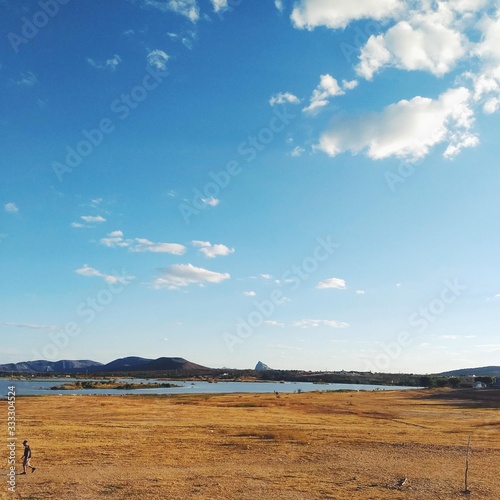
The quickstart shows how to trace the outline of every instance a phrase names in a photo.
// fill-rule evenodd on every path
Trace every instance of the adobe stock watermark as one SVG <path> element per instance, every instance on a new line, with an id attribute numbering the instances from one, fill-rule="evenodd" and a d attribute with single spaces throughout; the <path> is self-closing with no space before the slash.
<path id="1" fill-rule="evenodd" d="M 425 306 L 421 306 L 418 311 L 410 315 L 408 319 L 408 323 L 411 328 L 406 331 L 401 331 L 395 340 L 386 344 L 382 344 L 381 348 L 382 352 L 377 355 L 371 360 L 365 358 L 365 371 L 374 372 L 387 372 L 393 362 L 400 357 L 404 350 L 412 345 L 415 334 L 423 334 L 428 328 L 433 323 L 444 314 L 448 306 L 452 304 L 467 290 L 467 286 L 463 285 L 458 282 L 458 277 L 452 281 L 448 280 L 444 280 L 444 286 L 437 297 L 429 301 Z"/>
<path id="2" fill-rule="evenodd" d="M 82 139 L 74 146 L 66 145 L 66 154 L 64 162 L 53 161 L 52 166 L 53 170 L 59 182 L 61 183 L 65 175 L 72 172 L 104 142 L 105 137 L 113 133 L 116 129 L 116 125 L 113 118 L 105 117 L 99 121 L 97 127 L 89 130 L 83 129 L 81 132 Z M 164 71 L 152 67 L 148 67 L 145 75 L 140 83 L 132 88 L 130 92 L 126 94 L 122 94 L 111 102 L 109 111 L 121 121 L 125 121 L 138 106 L 148 97 L 149 93 L 157 88 L 164 80 L 168 73 Z"/>
<path id="3" fill-rule="evenodd" d="M 211 180 L 206 183 L 201 189 L 197 188 L 193 189 L 193 198 L 188 202 L 183 202 L 179 204 L 178 208 L 186 224 L 190 224 L 192 216 L 197 216 L 210 205 L 209 200 L 217 199 L 221 191 L 227 188 L 233 179 L 238 176 L 243 172 L 242 160 L 244 160 L 247 164 L 253 162 L 266 147 L 273 142 L 277 134 L 282 133 L 296 116 L 287 112 L 284 107 L 281 109 L 274 109 L 272 118 L 269 121 L 266 127 L 261 128 L 256 135 L 250 135 L 237 146 L 237 150 L 238 158 L 230 161 L 226 164 L 225 168 L 217 172 L 211 171 L 208 175 Z"/>
<path id="4" fill-rule="evenodd" d="M 122 293 L 132 282 L 136 278 L 129 276 L 123 269 L 119 276 L 111 275 L 116 278 L 113 282 L 108 282 L 106 287 L 101 288 L 94 296 L 88 297 L 77 306 L 74 313 L 80 318 L 78 321 L 68 321 L 62 329 L 48 333 L 48 341 L 39 351 L 35 349 L 32 352 L 34 359 L 57 360 L 61 351 L 68 347 L 72 339 L 78 337 L 83 331 L 82 321 L 85 326 L 93 323 L 100 314 L 114 301 L 116 296 Z"/>
<path id="5" fill-rule="evenodd" d="M 51 19 L 57 16 L 60 11 L 60 6 L 68 4 L 70 0 L 39 0 L 38 5 L 40 8 L 29 18 L 25 16 L 21 18 L 21 23 L 20 34 L 10 32 L 7 36 L 12 48 L 16 54 L 18 54 L 22 45 L 26 45 L 37 36 L 41 29 L 46 27 Z"/>
<path id="6" fill-rule="evenodd" d="M 254 300 L 252 311 L 247 314 L 245 318 L 240 316 L 236 318 L 236 323 L 234 327 L 234 333 L 224 333 L 223 338 L 228 350 L 232 353 L 237 345 L 241 345 L 254 334 L 255 330 L 259 328 L 268 320 L 272 317 L 278 307 L 286 303 L 285 291 L 283 287 L 288 287 L 288 291 L 295 291 L 313 274 L 317 271 L 320 265 L 331 257 L 339 245 L 331 240 L 330 236 L 323 238 L 319 237 L 316 241 L 316 245 L 311 255 L 304 258 L 300 264 L 294 265 L 281 275 L 280 284 L 271 290 L 267 297 L 261 301 Z"/>

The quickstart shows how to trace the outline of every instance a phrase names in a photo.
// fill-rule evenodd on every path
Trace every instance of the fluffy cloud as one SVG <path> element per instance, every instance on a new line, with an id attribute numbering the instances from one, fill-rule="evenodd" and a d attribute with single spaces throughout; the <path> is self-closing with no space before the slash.
<path id="1" fill-rule="evenodd" d="M 77 274 L 87 277 L 98 277 L 103 278 L 104 281 L 109 284 L 116 284 L 118 283 L 123 284 L 127 284 L 136 277 L 130 276 L 120 276 L 102 273 L 96 269 L 89 266 L 85 264 L 82 268 L 75 270 Z"/>
<path id="2" fill-rule="evenodd" d="M 359 75 L 370 80 L 376 72 L 385 66 L 392 66 L 406 70 L 418 70 L 427 71 L 439 77 L 447 73 L 453 69 L 458 61 L 468 54 L 470 44 L 466 36 L 453 26 L 455 15 L 449 8 L 443 8 L 433 12 L 415 12 L 407 19 L 401 21 L 384 33 L 377 36 L 372 35 L 361 51 L 360 60 L 356 70 Z"/>
<path id="3" fill-rule="evenodd" d="M 329 97 L 342 95 L 345 93 L 339 85 L 336 79 L 327 73 L 326 75 L 321 75 L 320 82 L 312 94 L 309 106 L 303 109 L 304 112 L 312 112 L 316 111 L 320 108 L 326 106 L 329 102 Z"/>
<path id="4" fill-rule="evenodd" d="M 94 60 L 95 59 L 87 58 L 87 63 L 91 66 L 97 69 L 107 69 L 113 71 L 115 70 L 118 65 L 122 62 L 122 60 L 119 55 L 114 55 L 109 59 L 108 59 L 103 63 L 99 63 Z"/>
<path id="5" fill-rule="evenodd" d="M 163 271 L 163 275 L 155 279 L 152 286 L 157 289 L 167 288 L 173 290 L 195 284 L 202 286 L 206 283 L 219 283 L 230 278 L 230 274 L 226 273 L 219 273 L 193 266 L 192 264 L 181 264 L 171 266 Z"/>
<path id="6" fill-rule="evenodd" d="M 270 98 L 269 103 L 271 106 L 287 104 L 287 103 L 294 104 L 298 104 L 300 101 L 298 97 L 291 93 L 287 92 L 282 92 L 284 93 L 279 93 L 275 94 Z"/>
<path id="7" fill-rule="evenodd" d="M 320 282 L 316 285 L 317 290 L 318 289 L 345 289 L 346 287 L 346 283 L 344 279 L 336 278 L 330 278 Z"/>
<path id="8" fill-rule="evenodd" d="M 451 157 L 455 155 L 463 148 L 476 146 L 478 142 L 477 136 L 470 132 L 474 119 L 474 114 L 471 108 L 471 94 L 468 89 L 461 87 L 446 91 L 437 99 L 418 97 L 409 100 L 403 100 L 388 106 L 380 113 L 373 113 L 359 118 L 344 120 L 322 135 L 316 148 L 325 152 L 331 156 L 347 151 L 356 154 L 364 151 L 369 158 L 376 159 L 388 158 L 392 156 L 414 160 L 425 156 L 432 147 L 440 143 L 448 144 L 444 156 Z"/>
<path id="9" fill-rule="evenodd" d="M 200 252 L 204 254 L 205 256 L 210 258 L 214 258 L 218 256 L 226 256 L 235 252 L 234 248 L 230 248 L 222 244 L 217 244 L 213 245 L 209 242 L 195 240 L 192 241 L 192 245 L 198 248 Z"/>
<path id="10" fill-rule="evenodd" d="M 19 209 L 15 203 L 9 202 L 4 205 L 4 210 L 8 213 L 18 213 L 19 211 Z"/>
<path id="11" fill-rule="evenodd" d="M 404 5 L 402 1 L 398 0 L 358 0 L 354 1 L 336 0 L 299 0 L 295 5 L 291 15 L 292 23 L 298 28 L 311 30 L 319 26 L 325 26 L 329 28 L 344 28 L 352 21 L 363 19 L 368 19 L 381 20 L 393 17 L 397 12 L 401 11 Z"/>
<path id="12" fill-rule="evenodd" d="M 170 56 L 163 51 L 158 49 L 149 52 L 147 56 L 146 55 L 147 62 L 150 66 L 161 71 L 166 71 L 166 64 L 170 57 Z"/>
<path id="13" fill-rule="evenodd" d="M 291 323 L 291 326 L 308 329 L 311 328 L 316 328 L 320 326 L 326 326 L 330 328 L 344 328 L 349 327 L 348 323 L 331 320 L 322 320 L 304 319 L 299 321 L 295 321 Z"/>
<path id="14" fill-rule="evenodd" d="M 187 250 L 185 246 L 177 243 L 164 243 L 162 242 L 156 243 L 144 238 L 124 239 L 123 231 L 113 231 L 104 238 L 101 238 L 100 244 L 107 247 L 112 248 L 116 247 L 127 248 L 132 252 L 168 253 L 175 255 L 183 255 Z"/>

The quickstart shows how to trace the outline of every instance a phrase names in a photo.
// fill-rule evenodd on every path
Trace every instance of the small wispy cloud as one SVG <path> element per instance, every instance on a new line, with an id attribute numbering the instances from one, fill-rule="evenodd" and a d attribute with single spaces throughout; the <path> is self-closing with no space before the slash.
<path id="1" fill-rule="evenodd" d="M 115 54 L 110 58 L 103 62 L 98 62 L 91 58 L 86 59 L 88 64 L 93 67 L 100 70 L 104 70 L 106 69 L 112 71 L 116 70 L 117 66 L 123 61 L 120 56 Z"/>
<path id="2" fill-rule="evenodd" d="M 248 297 L 254 297 L 256 296 L 256 292 L 254 291 L 244 291 L 243 294 L 244 295 Z"/>
<path id="3" fill-rule="evenodd" d="M 29 323 L 7 322 L 0 322 L 0 326 L 14 327 L 18 328 L 29 329 L 40 330 L 59 331 L 63 329 L 56 325 L 37 324 Z"/>
<path id="4" fill-rule="evenodd" d="M 300 103 L 300 99 L 292 93 L 286 92 L 281 92 L 283 93 L 278 93 L 271 96 L 268 103 L 272 106 L 287 104 L 296 104 Z"/>
<path id="5" fill-rule="evenodd" d="M 203 241 L 195 240 L 191 242 L 193 246 L 198 248 L 200 252 L 204 254 L 207 258 L 214 258 L 218 256 L 226 256 L 231 254 L 235 252 L 235 248 L 230 248 L 225 245 L 221 244 L 216 244 L 212 245 L 209 241 Z"/>
<path id="6" fill-rule="evenodd" d="M 265 320 L 264 323 L 266 325 L 275 327 L 279 327 L 281 328 L 286 326 L 285 323 L 280 322 L 275 320 Z"/>
<path id="7" fill-rule="evenodd" d="M 212 197 L 208 198 L 202 198 L 201 200 L 204 204 L 209 206 L 214 207 L 218 206 L 220 202 L 220 199 Z"/>
<path id="8" fill-rule="evenodd" d="M 312 94 L 309 105 L 303 109 L 303 112 L 309 113 L 316 112 L 321 108 L 329 104 L 329 97 L 338 96 L 345 94 L 344 90 L 339 85 L 336 79 L 328 74 L 320 76 L 320 82 Z"/>
<path id="9" fill-rule="evenodd" d="M 228 4 L 228 0 L 211 0 L 212 5 L 215 13 L 222 11 L 227 10 L 229 6 Z"/>
<path id="10" fill-rule="evenodd" d="M 207 283 L 216 284 L 220 283 L 225 280 L 230 279 L 230 273 L 220 273 L 202 268 L 196 267 L 191 264 L 179 264 L 177 265 L 173 265 L 163 270 L 162 275 L 154 280 L 153 284 L 153 288 L 158 289 L 166 288 L 172 290 L 177 289 L 191 285 L 196 285 L 203 286 Z"/>
<path id="11" fill-rule="evenodd" d="M 293 157 L 300 157 L 305 151 L 305 149 L 303 147 L 297 146 L 292 150 L 291 155 Z"/>
<path id="12" fill-rule="evenodd" d="M 19 212 L 19 209 L 15 203 L 11 202 L 4 204 L 4 208 L 5 212 L 14 214 Z"/>
<path id="13" fill-rule="evenodd" d="M 16 82 L 17 85 L 28 87 L 32 87 L 38 83 L 38 80 L 34 73 L 30 72 L 26 72 L 21 74 L 19 79 Z"/>
<path id="14" fill-rule="evenodd" d="M 329 278 L 318 283 L 316 286 L 317 289 L 346 289 L 346 283 L 344 279 L 336 278 Z"/>
<path id="15" fill-rule="evenodd" d="M 155 8 L 163 12 L 174 12 L 187 18 L 194 23 L 198 21 L 200 16 L 199 8 L 197 4 L 196 0 L 142 0 L 142 5 L 147 8 Z"/>
<path id="16" fill-rule="evenodd" d="M 333 320 L 328 320 L 307 319 L 291 322 L 291 326 L 307 329 L 312 328 L 316 328 L 321 326 L 325 326 L 327 327 L 336 329 L 349 327 L 349 324 L 345 322 L 341 322 Z"/>
<path id="17" fill-rule="evenodd" d="M 106 283 L 111 284 L 127 284 L 136 277 L 132 276 L 121 276 L 110 274 L 103 273 L 85 264 L 84 266 L 80 268 L 75 270 L 75 273 L 85 277 L 98 277 L 103 279 Z"/>
<path id="18" fill-rule="evenodd" d="M 69 225 L 74 228 L 90 228 L 97 227 L 93 224 L 100 224 L 106 222 L 105 218 L 99 215 L 98 216 L 84 215 L 86 216 L 81 216 L 80 218 L 82 222 L 73 222 Z"/>
<path id="19" fill-rule="evenodd" d="M 148 65 L 152 67 L 161 71 L 165 71 L 166 69 L 168 59 L 169 60 L 170 56 L 163 51 L 164 50 L 156 49 L 149 52 L 146 57 Z"/>
<path id="20" fill-rule="evenodd" d="M 182 255 L 186 252 L 187 248 L 183 245 L 175 243 L 157 242 L 153 242 L 147 239 L 143 238 L 125 239 L 122 231 L 113 231 L 104 238 L 101 237 L 100 244 L 109 248 L 128 248 L 130 252 L 136 252 L 140 253 L 144 252 L 159 253 L 168 253 L 174 255 Z"/>

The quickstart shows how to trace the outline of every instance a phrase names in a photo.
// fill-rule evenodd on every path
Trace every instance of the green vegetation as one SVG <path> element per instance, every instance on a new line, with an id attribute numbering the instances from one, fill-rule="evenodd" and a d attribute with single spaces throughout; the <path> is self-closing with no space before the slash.
<path id="1" fill-rule="evenodd" d="M 113 389 L 124 390 L 147 389 L 166 388 L 179 387 L 178 385 L 167 383 L 123 383 L 112 381 L 78 381 L 50 387 L 51 390 L 74 390 L 97 389 Z"/>

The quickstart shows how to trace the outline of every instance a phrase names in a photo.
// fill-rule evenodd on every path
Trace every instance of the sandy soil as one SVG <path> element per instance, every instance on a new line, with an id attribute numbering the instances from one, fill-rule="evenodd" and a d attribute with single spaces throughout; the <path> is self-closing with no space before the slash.
<path id="1" fill-rule="evenodd" d="M 500 390 L 446 390 L 314 393 L 267 395 L 259 394 L 151 396 L 58 396 L 22 397 L 17 399 L 18 457 L 22 453 L 20 441 L 26 437 L 30 440 L 37 472 L 17 477 L 16 493 L 7 493 L 7 479 L 0 490 L 0 498 L 33 500 L 44 499 L 247 499 L 415 499 L 500 498 Z M 471 439 L 469 478 L 470 495 L 464 495 L 465 452 L 469 435 Z M 6 401 L 1 401 L 0 412 L 7 414 Z M 2 470 L 6 472 L 7 454 L 5 450 Z M 399 489 L 398 482 L 405 478 L 407 482 Z"/>

